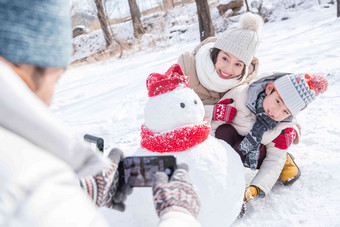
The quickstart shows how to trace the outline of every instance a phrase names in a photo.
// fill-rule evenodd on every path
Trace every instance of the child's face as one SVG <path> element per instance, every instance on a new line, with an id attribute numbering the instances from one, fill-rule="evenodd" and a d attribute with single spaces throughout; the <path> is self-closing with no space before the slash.
<path id="1" fill-rule="evenodd" d="M 234 56 L 228 53 L 221 50 L 222 51 L 219 51 L 215 65 L 215 67 L 216 71 L 220 78 L 225 79 L 231 79 L 237 77 L 241 75 L 245 65 L 241 60 Z"/>
<path id="2" fill-rule="evenodd" d="M 266 94 L 267 94 L 263 102 L 263 107 L 268 116 L 272 119 L 276 121 L 281 121 L 290 116 L 291 116 L 291 114 L 289 110 L 281 98 L 276 91 L 272 92 L 274 88 L 274 84 L 273 82 L 269 82 L 266 88 Z"/>

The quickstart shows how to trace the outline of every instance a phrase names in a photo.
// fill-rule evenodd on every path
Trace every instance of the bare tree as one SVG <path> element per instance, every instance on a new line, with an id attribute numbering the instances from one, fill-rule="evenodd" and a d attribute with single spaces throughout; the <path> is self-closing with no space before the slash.
<path id="1" fill-rule="evenodd" d="M 118 57 L 121 57 L 123 53 L 123 46 L 119 39 L 116 36 L 113 31 L 111 25 L 110 27 L 109 18 L 111 14 L 112 16 L 112 4 L 111 4 L 109 8 L 109 12 L 108 9 L 107 4 L 112 2 L 113 1 L 103 0 L 86 0 L 81 3 L 86 5 L 85 6 L 86 10 L 85 12 L 86 14 L 97 17 L 100 23 L 101 29 L 103 30 L 104 38 L 106 42 L 107 47 L 111 45 L 113 40 L 119 45 L 120 49 L 120 56 Z M 99 8 L 98 6 L 99 3 Z M 110 44 L 107 43 L 109 42 Z"/>
<path id="2" fill-rule="evenodd" d="M 137 5 L 136 0 L 128 0 L 129 4 L 132 21 L 133 24 L 134 34 L 135 37 L 138 38 L 144 34 L 145 32 L 144 28 L 142 25 L 140 17 L 140 12 Z"/>
<path id="3" fill-rule="evenodd" d="M 103 32 L 106 43 L 106 46 L 109 47 L 112 43 L 112 36 L 109 29 L 109 25 L 107 16 L 106 16 L 102 0 L 94 0 L 95 3 L 97 8 L 97 16 L 99 20 L 101 28 Z"/>
<path id="4" fill-rule="evenodd" d="M 163 2 L 164 10 L 167 11 L 173 7 L 174 7 L 173 2 L 173 0 L 163 0 Z"/>
<path id="5" fill-rule="evenodd" d="M 109 26 L 110 31 L 111 35 L 111 36 L 114 40 L 119 46 L 120 48 L 120 53 L 119 58 L 121 58 L 123 54 L 123 46 L 119 39 L 116 36 L 113 31 L 111 26 Z M 104 8 L 104 9 L 106 17 L 108 18 L 109 12 L 108 14 L 107 7 Z M 105 1 L 107 0 L 103 0 Z"/>
<path id="6" fill-rule="evenodd" d="M 200 40 L 202 41 L 211 36 L 214 36 L 214 30 L 210 13 L 210 9 L 207 0 L 196 0 L 197 12 L 199 24 L 200 36 Z"/>
<path id="7" fill-rule="evenodd" d="M 246 7 L 246 11 L 249 12 L 250 11 L 248 2 L 249 1 L 245 0 Z"/>
<path id="8" fill-rule="evenodd" d="M 337 0 L 337 17 L 340 17 L 340 0 Z"/>

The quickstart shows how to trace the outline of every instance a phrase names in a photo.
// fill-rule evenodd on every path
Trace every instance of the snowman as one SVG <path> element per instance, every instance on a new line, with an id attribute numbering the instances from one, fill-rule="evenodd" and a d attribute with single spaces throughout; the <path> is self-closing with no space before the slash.
<path id="1" fill-rule="evenodd" d="M 238 216 L 243 200 L 243 195 L 245 184 L 244 169 L 239 156 L 227 143 L 210 136 L 210 125 L 204 118 L 204 107 L 199 97 L 188 85 L 188 77 L 184 75 L 179 65 L 174 65 L 164 74 L 153 73 L 147 78 L 148 100 L 145 107 L 144 114 L 145 122 L 142 126 L 141 133 L 141 147 L 133 154 L 138 156 L 155 155 L 174 155 L 179 163 L 186 163 L 189 167 L 189 174 L 192 182 L 196 189 L 201 202 L 201 209 L 197 220 L 205 227 L 216 226 L 230 226 Z M 128 200 L 128 206 L 132 211 L 139 224 L 145 226 L 157 226 L 158 218 L 152 205 L 152 193 L 150 188 L 136 188 Z"/>

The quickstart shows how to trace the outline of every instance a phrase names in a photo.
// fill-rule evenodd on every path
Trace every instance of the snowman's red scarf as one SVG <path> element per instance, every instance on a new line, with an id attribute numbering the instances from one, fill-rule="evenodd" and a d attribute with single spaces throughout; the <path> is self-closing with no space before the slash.
<path id="1" fill-rule="evenodd" d="M 162 133 L 156 132 L 149 130 L 143 123 L 141 130 L 141 146 L 153 152 L 163 153 L 166 152 L 179 152 L 190 148 L 206 140 L 210 133 L 211 128 L 208 122 L 204 120 L 203 124 L 197 124 L 176 129 L 172 131 Z"/>

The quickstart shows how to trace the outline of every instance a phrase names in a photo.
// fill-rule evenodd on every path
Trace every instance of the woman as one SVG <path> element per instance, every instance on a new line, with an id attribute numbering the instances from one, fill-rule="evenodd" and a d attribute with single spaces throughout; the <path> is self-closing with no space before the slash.
<path id="1" fill-rule="evenodd" d="M 178 61 L 185 75 L 189 76 L 189 85 L 198 95 L 205 106 L 206 120 L 211 121 L 214 110 L 214 105 L 218 103 L 223 95 L 230 89 L 244 82 L 248 82 L 258 74 L 258 59 L 254 57 L 260 41 L 258 34 L 262 27 L 263 21 L 260 16 L 250 13 L 246 13 L 241 17 L 239 26 L 230 28 L 223 33 L 220 38 L 212 37 L 205 40 L 195 48 L 193 52 L 189 53 L 187 52 L 181 55 Z"/>

